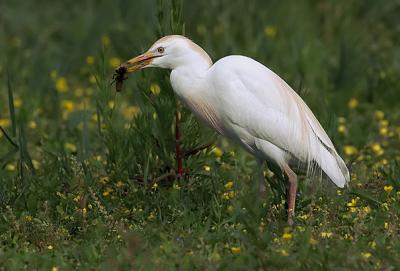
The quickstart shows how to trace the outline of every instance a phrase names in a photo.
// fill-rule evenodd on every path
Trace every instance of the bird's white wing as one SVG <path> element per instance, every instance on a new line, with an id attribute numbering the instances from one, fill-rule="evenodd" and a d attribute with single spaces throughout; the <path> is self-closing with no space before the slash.
<path id="1" fill-rule="evenodd" d="M 212 78 L 213 86 L 218 93 L 218 101 L 220 108 L 220 114 L 228 125 L 231 125 L 230 129 L 239 134 L 248 133 L 255 138 L 267 141 L 296 157 L 297 159 L 309 165 L 315 161 L 337 186 L 343 186 L 348 182 L 349 176 L 348 170 L 343 161 L 337 153 L 329 137 L 311 111 L 301 98 L 277 75 L 261 64 L 249 58 L 240 56 L 230 56 L 222 59 L 213 66 L 214 72 Z"/>

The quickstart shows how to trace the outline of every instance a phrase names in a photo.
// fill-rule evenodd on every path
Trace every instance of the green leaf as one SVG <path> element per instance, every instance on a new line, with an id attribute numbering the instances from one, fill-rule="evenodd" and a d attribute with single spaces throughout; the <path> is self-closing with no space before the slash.
<path id="1" fill-rule="evenodd" d="M 12 131 L 13 137 L 16 137 L 16 132 L 17 128 L 15 113 L 14 103 L 13 92 L 11 84 L 11 80 L 9 70 L 7 70 L 7 79 L 8 97 L 9 108 L 11 123 L 12 121 Z"/>

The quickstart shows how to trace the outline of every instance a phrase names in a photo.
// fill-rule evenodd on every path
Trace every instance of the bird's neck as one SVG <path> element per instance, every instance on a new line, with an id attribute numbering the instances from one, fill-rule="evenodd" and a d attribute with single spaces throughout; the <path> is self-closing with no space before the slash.
<path id="1" fill-rule="evenodd" d="M 171 75 L 171 83 L 175 93 L 192 112 L 196 116 L 207 125 L 221 134 L 224 134 L 224 127 L 215 105 L 215 93 L 211 90 L 214 89 L 210 86 L 209 77 L 210 67 L 205 65 L 203 66 L 190 66 L 180 67 L 172 70 Z"/>
<path id="2" fill-rule="evenodd" d="M 211 66 L 212 65 L 204 61 L 202 62 L 197 61 L 192 64 L 181 65 L 173 69 L 170 76 L 171 83 L 173 88 L 175 92 L 180 98 L 184 99 L 190 99 L 191 96 L 201 93 L 206 87 L 206 77 Z"/>

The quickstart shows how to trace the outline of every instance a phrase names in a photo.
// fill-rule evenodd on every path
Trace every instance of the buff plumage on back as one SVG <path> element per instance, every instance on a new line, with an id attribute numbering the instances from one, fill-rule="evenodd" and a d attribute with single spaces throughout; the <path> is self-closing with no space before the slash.
<path id="1" fill-rule="evenodd" d="M 315 161 L 323 172 L 339 187 L 344 187 L 349 182 L 350 178 L 349 172 L 342 158 L 338 155 L 332 142 L 319 122 L 309 108 L 296 92 L 285 82 L 275 74 L 274 79 L 281 88 L 285 88 L 285 90 L 293 99 L 292 105 L 296 105 L 299 109 L 298 112 L 302 121 L 302 127 L 307 127 L 304 129 L 309 136 L 305 136 L 309 151 L 307 161 L 309 174 L 311 175 L 316 172 L 312 166 Z"/>

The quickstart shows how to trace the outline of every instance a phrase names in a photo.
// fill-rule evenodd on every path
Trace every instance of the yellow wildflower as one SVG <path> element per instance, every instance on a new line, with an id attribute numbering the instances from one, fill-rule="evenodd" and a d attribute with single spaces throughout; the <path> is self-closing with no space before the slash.
<path id="1" fill-rule="evenodd" d="M 315 245 L 319 242 L 318 241 L 311 237 L 309 240 L 309 244 L 314 245 Z"/>
<path id="2" fill-rule="evenodd" d="M 361 255 L 364 259 L 367 259 L 371 257 L 373 255 L 369 252 L 362 252 Z"/>
<path id="3" fill-rule="evenodd" d="M 224 192 L 221 197 L 223 198 L 221 199 L 229 200 L 230 198 L 229 193 L 228 192 Z"/>
<path id="4" fill-rule="evenodd" d="M 113 189 L 109 187 L 105 188 L 107 189 L 101 194 L 106 197 L 110 195 L 111 192 L 113 192 Z"/>
<path id="5" fill-rule="evenodd" d="M 343 151 L 346 156 L 351 156 L 357 154 L 358 150 L 354 146 L 350 145 L 346 145 L 343 147 Z"/>
<path id="6" fill-rule="evenodd" d="M 353 237 L 349 234 L 347 232 L 344 236 L 344 239 L 347 240 L 353 240 Z"/>
<path id="7" fill-rule="evenodd" d="M 109 177 L 107 176 L 101 176 L 98 181 L 99 183 L 104 184 L 105 184 L 109 181 Z"/>
<path id="8" fill-rule="evenodd" d="M 387 127 L 381 127 L 379 130 L 380 135 L 383 136 L 387 136 L 389 131 Z"/>
<path id="9" fill-rule="evenodd" d="M 66 142 L 64 147 L 65 147 L 66 150 L 73 153 L 77 152 L 77 148 L 75 144 L 67 142 Z"/>
<path id="10" fill-rule="evenodd" d="M 221 157 L 223 155 L 223 151 L 218 147 L 214 147 L 211 152 L 217 157 Z"/>
<path id="11" fill-rule="evenodd" d="M 91 84 L 96 84 L 97 81 L 95 76 L 92 74 L 91 74 L 88 79 Z"/>
<path id="12" fill-rule="evenodd" d="M 286 257 L 289 256 L 289 253 L 284 249 L 282 249 L 279 251 L 281 255 L 282 256 Z"/>
<path id="13" fill-rule="evenodd" d="M 371 208 L 369 206 L 365 206 L 364 208 L 363 206 L 363 212 L 367 214 L 369 214 L 371 212 Z"/>
<path id="14" fill-rule="evenodd" d="M 62 77 L 61 77 L 56 80 L 56 82 L 55 87 L 58 92 L 63 93 L 67 92 L 68 90 L 68 84 L 66 78 Z"/>
<path id="15" fill-rule="evenodd" d="M 160 86 L 158 86 L 160 85 L 156 83 L 152 83 L 150 86 L 150 90 L 153 95 L 158 96 L 160 94 L 161 90 Z"/>
<path id="16" fill-rule="evenodd" d="M 122 181 L 118 181 L 116 185 L 119 189 L 120 188 L 124 186 L 124 183 Z"/>
<path id="17" fill-rule="evenodd" d="M 122 115 L 123 113 L 124 118 L 128 120 L 134 117 L 140 113 L 140 108 L 137 106 L 129 106 L 122 110 Z"/>
<path id="18" fill-rule="evenodd" d="M 233 181 L 229 181 L 223 186 L 227 189 L 231 189 L 233 186 Z"/>
<path id="19" fill-rule="evenodd" d="M 86 64 L 91 65 L 93 65 L 95 61 L 95 58 L 93 56 L 89 55 L 90 56 L 87 56 L 85 60 Z"/>
<path id="20" fill-rule="evenodd" d="M 347 204 L 348 207 L 356 207 L 357 205 L 358 198 L 352 198 L 354 199 L 350 199 L 352 200 L 348 203 Z"/>
<path id="21" fill-rule="evenodd" d="M 173 186 L 173 189 L 178 190 L 178 191 L 181 190 L 181 186 L 180 188 L 179 184 L 175 183 Z"/>
<path id="22" fill-rule="evenodd" d="M 84 92 L 84 91 L 81 87 L 77 87 L 74 91 L 74 95 L 77 97 L 79 97 L 83 96 Z"/>
<path id="23" fill-rule="evenodd" d="M 267 37 L 274 38 L 276 36 L 277 32 L 277 28 L 275 26 L 269 25 L 264 28 L 264 32 Z"/>
<path id="24" fill-rule="evenodd" d="M 355 98 L 351 98 L 348 103 L 348 107 L 351 109 L 354 109 L 358 107 L 359 103 L 359 101 Z"/>
<path id="25" fill-rule="evenodd" d="M 23 103 L 23 101 L 19 98 L 15 98 L 14 103 L 14 107 L 17 108 L 21 108 L 21 107 Z"/>
<path id="26" fill-rule="evenodd" d="M 35 129 L 37 128 L 37 123 L 34 121 L 30 121 L 28 125 L 30 127 L 28 128 Z"/>
<path id="27" fill-rule="evenodd" d="M 55 266 L 53 266 L 51 270 L 52 271 L 59 271 L 59 268 Z"/>
<path id="28" fill-rule="evenodd" d="M 96 161 L 102 161 L 102 156 L 101 155 L 97 155 L 93 157 Z M 103 178 L 107 178 L 109 177 L 105 177 Z"/>
<path id="29" fill-rule="evenodd" d="M 26 217 L 25 215 L 25 220 L 28 221 L 32 221 L 32 216 L 28 215 Z"/>
<path id="30" fill-rule="evenodd" d="M 384 191 L 388 192 L 389 193 L 393 190 L 393 186 L 389 185 L 390 186 L 384 186 Z"/>
<path id="31" fill-rule="evenodd" d="M 33 159 L 32 162 L 33 166 L 36 170 L 40 168 L 40 164 L 41 165 L 39 161 Z"/>
<path id="32" fill-rule="evenodd" d="M 112 109 L 115 107 L 115 102 L 113 100 L 109 100 L 111 101 L 108 101 L 108 106 L 111 110 Z"/>
<path id="33" fill-rule="evenodd" d="M 373 143 L 371 146 L 372 151 L 378 156 L 382 155 L 384 152 L 384 151 L 380 144 L 378 143 Z"/>
<path id="34" fill-rule="evenodd" d="M 383 119 L 385 115 L 383 111 L 379 110 L 376 110 L 374 114 L 375 118 L 379 120 L 382 120 Z"/>
<path id="35" fill-rule="evenodd" d="M 389 223 L 388 222 L 384 222 L 384 228 L 386 231 L 389 227 Z"/>
<path id="36" fill-rule="evenodd" d="M 382 127 L 386 127 L 389 126 L 389 121 L 384 119 L 383 119 L 379 121 L 379 125 Z"/>
<path id="37" fill-rule="evenodd" d="M 338 117 L 338 123 L 341 124 L 345 124 L 346 122 L 346 118 L 342 117 Z"/>
<path id="38" fill-rule="evenodd" d="M 387 159 L 383 159 L 378 162 L 383 166 L 385 166 L 389 164 L 388 160 Z"/>
<path id="39" fill-rule="evenodd" d="M 155 216 L 154 212 L 150 212 L 149 217 L 148 215 L 147 220 L 152 221 L 157 217 Z"/>
<path id="40" fill-rule="evenodd" d="M 16 170 L 16 166 L 13 164 L 7 164 L 5 168 L 6 170 L 12 172 L 10 171 L 15 171 Z"/>
<path id="41" fill-rule="evenodd" d="M 52 245 L 48 245 L 47 249 L 48 248 L 50 250 L 54 249 L 53 248 L 53 246 Z"/>
<path id="42" fill-rule="evenodd" d="M 321 232 L 320 235 L 322 238 L 331 238 L 333 234 L 332 232 Z"/>
<path id="43" fill-rule="evenodd" d="M 286 232 L 282 235 L 282 239 L 286 241 L 288 241 L 292 239 L 293 235 L 291 233 L 287 232 Z"/>
<path id="44" fill-rule="evenodd" d="M 303 220 L 307 220 L 309 217 L 309 215 L 305 214 L 304 215 L 300 215 L 299 218 Z"/>
<path id="45" fill-rule="evenodd" d="M 351 213 L 355 213 L 357 211 L 357 207 L 350 207 L 349 210 Z"/>
<path id="46" fill-rule="evenodd" d="M 233 254 L 237 254 L 241 252 L 241 248 L 239 247 L 231 247 L 230 249 Z"/>
<path id="47" fill-rule="evenodd" d="M 207 165 L 206 165 L 203 167 L 205 171 L 210 171 L 211 169 L 211 167 Z"/>
<path id="48" fill-rule="evenodd" d="M 370 241 L 368 244 L 369 247 L 373 249 L 377 248 L 376 247 L 376 242 L 374 241 Z"/>
<path id="49" fill-rule="evenodd" d="M 10 126 L 11 124 L 10 120 L 8 119 L 1 119 L 0 117 L 0 126 L 4 128 L 6 128 Z"/>
<path id="50" fill-rule="evenodd" d="M 73 101 L 69 100 L 63 100 L 62 103 L 62 108 L 68 112 L 71 112 L 75 110 L 75 105 Z"/>
<path id="51" fill-rule="evenodd" d="M 345 125 L 342 124 L 338 126 L 338 129 L 337 129 L 340 134 L 344 134 L 347 133 L 347 129 Z"/>
<path id="52" fill-rule="evenodd" d="M 121 62 L 121 59 L 117 57 L 113 57 L 111 58 L 109 63 L 112 68 L 118 68 L 116 67 L 120 66 Z"/>

